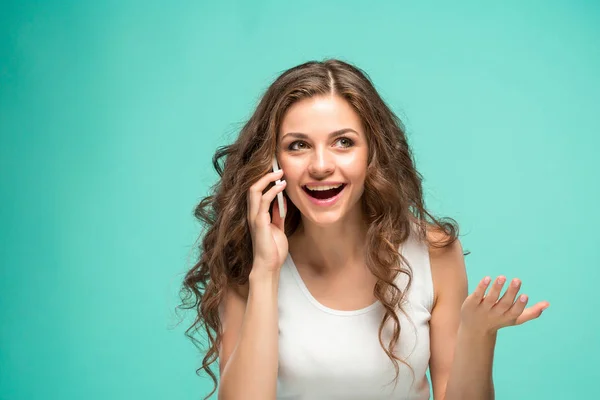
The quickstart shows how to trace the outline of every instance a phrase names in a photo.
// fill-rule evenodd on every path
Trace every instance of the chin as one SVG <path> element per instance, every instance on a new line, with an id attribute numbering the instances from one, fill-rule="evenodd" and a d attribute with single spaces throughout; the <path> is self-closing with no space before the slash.
<path id="1" fill-rule="evenodd" d="M 303 214 L 303 218 L 309 221 L 313 224 L 320 227 L 325 227 L 333 225 L 337 223 L 342 220 L 342 214 L 335 212 L 328 212 L 330 213 L 325 213 L 316 216 Z"/>

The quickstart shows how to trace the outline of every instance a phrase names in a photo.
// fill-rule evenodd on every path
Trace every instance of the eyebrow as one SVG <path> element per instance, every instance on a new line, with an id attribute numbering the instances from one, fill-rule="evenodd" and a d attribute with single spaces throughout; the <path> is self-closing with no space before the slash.
<path id="1" fill-rule="evenodd" d="M 353 132 L 358 135 L 358 132 L 350 128 L 342 128 L 344 129 L 337 130 L 330 133 L 329 133 L 328 137 L 330 138 L 344 134 L 349 132 Z M 285 134 L 282 138 L 282 140 L 289 136 L 296 138 L 303 139 L 308 139 L 309 137 L 308 135 L 304 133 L 294 132 L 290 132 Z"/>

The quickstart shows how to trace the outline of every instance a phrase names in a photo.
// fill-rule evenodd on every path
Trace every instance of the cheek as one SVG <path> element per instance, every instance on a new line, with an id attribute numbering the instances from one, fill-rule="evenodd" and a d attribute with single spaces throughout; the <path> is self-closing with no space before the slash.
<path id="1" fill-rule="evenodd" d="M 288 182 L 288 186 L 289 188 L 290 184 L 295 184 L 298 180 L 299 178 L 298 169 L 293 167 L 294 166 L 287 165 L 285 166 L 280 166 L 284 171 L 282 178 L 283 179 L 284 179 Z"/>
<path id="2" fill-rule="evenodd" d="M 282 157 L 279 163 L 280 168 L 284 170 L 283 178 L 291 182 L 295 182 L 299 179 L 301 175 L 303 170 L 305 169 L 305 165 L 301 162 L 297 160 L 291 159 L 287 159 Z"/>
<path id="3" fill-rule="evenodd" d="M 364 147 L 360 147 L 355 149 L 355 151 L 349 152 L 341 157 L 339 161 L 346 165 L 358 166 L 362 166 L 366 165 L 368 158 L 368 149 Z"/>
<path id="4" fill-rule="evenodd" d="M 366 175 L 367 163 L 367 158 L 360 155 L 361 156 L 356 156 L 347 162 L 344 163 L 344 169 L 351 178 L 359 180 L 364 179 Z"/>

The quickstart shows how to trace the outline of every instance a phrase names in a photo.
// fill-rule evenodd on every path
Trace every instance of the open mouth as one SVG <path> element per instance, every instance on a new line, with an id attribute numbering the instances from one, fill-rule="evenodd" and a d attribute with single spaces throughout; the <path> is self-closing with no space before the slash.
<path id="1" fill-rule="evenodd" d="M 309 190 L 306 186 L 302 186 L 303 190 L 310 196 L 316 199 L 321 200 L 326 200 L 334 197 L 342 191 L 347 184 L 343 184 L 339 186 L 340 187 L 324 190 Z"/>

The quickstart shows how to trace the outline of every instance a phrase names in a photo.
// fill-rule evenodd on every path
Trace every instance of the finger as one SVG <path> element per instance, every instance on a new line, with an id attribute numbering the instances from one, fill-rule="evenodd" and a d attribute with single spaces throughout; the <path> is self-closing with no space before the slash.
<path id="1" fill-rule="evenodd" d="M 515 298 L 519 290 L 521 283 L 520 279 L 513 279 L 510 284 L 508 288 L 504 294 L 500 299 L 492 308 L 499 310 L 503 313 L 510 309 L 515 301 Z"/>
<path id="2" fill-rule="evenodd" d="M 485 294 L 485 292 L 490 283 L 491 279 L 489 276 L 485 276 L 479 283 L 472 294 L 472 298 L 479 304 L 483 299 Z"/>
<path id="3" fill-rule="evenodd" d="M 487 295 L 484 297 L 483 302 L 485 304 L 490 308 L 497 302 L 499 295 L 506 280 L 505 276 L 499 276 L 494 282 L 491 287 Z"/>
<path id="4" fill-rule="evenodd" d="M 276 184 L 267 191 L 261 198 L 258 213 L 259 217 L 262 214 L 269 214 L 270 205 L 273 201 L 278 193 L 284 190 L 286 186 L 286 181 L 284 180 L 280 183 Z M 269 218 L 269 224 L 271 221 L 270 216 Z"/>
<path id="5" fill-rule="evenodd" d="M 535 305 L 526 309 L 522 310 L 521 314 L 516 319 L 515 325 L 519 325 L 539 317 L 545 309 L 549 307 L 549 303 L 545 302 L 540 302 Z M 522 301 L 517 301 L 518 304 Z"/>
<path id="6" fill-rule="evenodd" d="M 267 187 L 269 183 L 281 178 L 284 170 L 279 170 L 276 172 L 272 172 L 267 174 L 262 177 L 250 187 L 247 193 L 248 219 L 254 219 L 257 215 L 259 211 L 261 199 L 263 194 L 264 189 Z"/>

